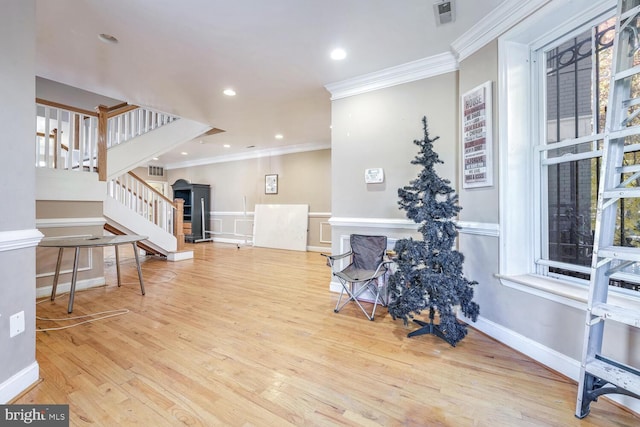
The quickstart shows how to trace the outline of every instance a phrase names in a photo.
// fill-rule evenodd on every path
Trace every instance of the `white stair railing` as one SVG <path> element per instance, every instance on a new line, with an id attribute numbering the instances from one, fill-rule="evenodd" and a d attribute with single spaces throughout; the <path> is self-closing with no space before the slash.
<path id="1" fill-rule="evenodd" d="M 178 117 L 146 108 L 126 104 L 110 108 L 99 106 L 100 113 L 81 109 L 41 99 L 36 99 L 36 167 L 95 172 L 99 165 L 99 130 L 100 114 L 106 114 L 106 149 L 113 147 L 179 119 Z"/>
<path id="2" fill-rule="evenodd" d="M 35 161 L 36 167 L 81 171 L 85 170 L 94 171 L 97 165 L 98 114 L 87 110 L 77 109 L 46 101 L 38 100 L 36 104 L 36 156 Z"/>
<path id="3" fill-rule="evenodd" d="M 169 199 L 150 186 L 132 172 L 129 172 L 108 181 L 107 190 L 108 196 L 116 200 L 121 204 L 161 228 L 168 233 L 173 234 L 174 211 L 175 207 L 173 202 Z"/>
<path id="4" fill-rule="evenodd" d="M 129 140 L 177 120 L 178 117 L 146 108 L 133 106 L 127 106 L 127 107 L 115 110 L 108 113 L 107 131 L 107 147 L 111 147 L 125 142 Z"/>

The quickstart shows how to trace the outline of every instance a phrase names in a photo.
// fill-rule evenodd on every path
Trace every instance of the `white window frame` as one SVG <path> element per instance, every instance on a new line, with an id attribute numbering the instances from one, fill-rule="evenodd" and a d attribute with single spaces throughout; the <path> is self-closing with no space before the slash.
<path id="1" fill-rule="evenodd" d="M 513 288 L 580 309 L 585 309 L 589 289 L 582 281 L 554 278 L 537 274 L 536 262 L 541 249 L 543 226 L 546 221 L 541 214 L 541 202 L 544 195 L 540 188 L 541 172 L 540 152 L 537 148 L 542 129 L 539 123 L 544 122 L 544 107 L 536 108 L 535 100 L 543 86 L 539 80 L 541 73 L 534 72 L 536 51 L 590 21 L 598 19 L 603 21 L 615 11 L 616 0 L 574 0 L 570 2 L 551 1 L 500 37 L 498 41 L 498 86 L 499 142 L 500 244 L 499 277 L 502 284 Z M 640 309 L 640 299 L 635 292 L 616 287 L 610 294 L 612 303 Z"/>

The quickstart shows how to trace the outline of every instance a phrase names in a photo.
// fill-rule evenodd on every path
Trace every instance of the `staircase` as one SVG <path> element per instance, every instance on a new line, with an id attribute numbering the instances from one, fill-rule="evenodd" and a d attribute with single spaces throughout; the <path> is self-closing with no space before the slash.
<path id="1" fill-rule="evenodd" d="M 170 257 L 181 245 L 173 234 L 175 208 L 172 202 L 129 171 L 145 164 L 151 159 L 211 129 L 208 125 L 144 108 L 123 104 L 110 108 L 99 106 L 96 113 L 48 101 L 36 99 L 37 119 L 36 156 L 38 200 L 102 201 L 105 221 L 105 230 L 115 234 L 137 234 L 150 237 L 139 246 L 149 253 Z"/>

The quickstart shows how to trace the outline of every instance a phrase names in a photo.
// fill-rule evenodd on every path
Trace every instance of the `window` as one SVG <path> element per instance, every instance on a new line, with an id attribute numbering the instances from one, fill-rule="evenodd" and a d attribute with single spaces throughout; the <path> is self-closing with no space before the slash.
<path id="1" fill-rule="evenodd" d="M 544 113 L 537 118 L 543 129 L 539 133 L 541 202 L 542 217 L 540 255 L 536 270 L 540 274 L 567 279 L 573 278 L 589 280 L 596 222 L 596 207 L 600 174 L 602 141 L 605 124 L 616 19 L 611 18 L 581 28 L 574 34 L 552 43 L 534 54 L 545 67 L 536 69 L 545 74 L 537 80 L 542 83 L 541 97 Z M 640 205 L 637 199 L 620 199 L 614 239 L 614 244 L 621 246 L 640 246 Z M 611 285 L 639 291 L 640 285 L 617 277 L 610 280 Z M 627 153 L 624 164 L 638 164 L 637 153 Z M 638 268 L 630 265 L 626 272 Z M 638 82 L 631 82 L 632 87 L 639 86 Z"/>
<path id="2" fill-rule="evenodd" d="M 498 39 L 499 62 L 498 99 L 500 157 L 500 260 L 499 273 L 503 284 L 582 309 L 586 298 L 592 252 L 601 155 L 612 50 L 615 2 L 610 0 L 576 0 L 562 4 L 551 2 Z M 614 245 L 640 246 L 640 202 L 627 200 L 620 203 Z M 618 305 L 637 307 L 639 288 L 627 280 L 640 266 L 630 265 L 616 274 L 610 284 L 617 287 L 612 295 Z M 625 164 L 640 164 L 640 159 L 627 154 Z M 640 90 L 640 80 L 631 84 Z"/>
<path id="3" fill-rule="evenodd" d="M 550 2 L 498 38 L 498 115 L 500 218 L 500 247 L 499 274 L 502 284 L 582 309 L 587 295 L 587 281 L 590 269 L 600 157 L 608 69 L 606 56 L 612 54 L 606 40 L 614 34 L 607 30 L 615 13 L 615 0 L 574 0 L 570 2 Z M 635 244 L 640 231 L 635 229 L 638 208 L 625 206 L 619 222 L 618 240 Z M 615 294 L 623 298 L 617 302 L 624 306 L 632 295 L 634 305 L 639 293 L 632 290 L 616 288 Z M 627 286 L 623 282 L 613 284 Z"/>
<path id="4" fill-rule="evenodd" d="M 615 20 L 609 19 L 602 22 L 583 26 L 564 38 L 555 41 L 533 53 L 537 59 L 534 71 L 542 74 L 536 81 L 540 82 L 540 100 L 542 114 L 538 115 L 539 134 L 538 139 L 540 178 L 540 205 L 542 222 L 537 272 L 544 275 L 573 277 L 588 280 L 592 254 L 602 141 L 602 133 L 605 123 Z M 624 241 L 627 230 L 624 225 L 618 229 L 618 239 Z M 625 214 L 624 210 L 621 217 L 624 222 Z"/>

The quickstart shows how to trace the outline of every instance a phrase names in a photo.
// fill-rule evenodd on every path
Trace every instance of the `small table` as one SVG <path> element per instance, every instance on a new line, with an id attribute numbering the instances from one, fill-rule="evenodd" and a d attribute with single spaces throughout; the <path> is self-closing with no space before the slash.
<path id="1" fill-rule="evenodd" d="M 55 299 L 63 252 L 64 248 L 75 248 L 75 252 L 68 308 L 68 313 L 72 313 L 73 307 L 79 260 L 80 248 L 89 248 L 113 246 L 115 249 L 118 287 L 121 285 L 118 246 L 122 244 L 132 244 L 134 251 L 141 291 L 142 295 L 145 295 L 145 291 L 137 247 L 136 243 L 148 238 L 147 236 L 133 235 L 116 235 L 114 236 L 101 236 L 58 238 L 45 238 L 40 241 L 39 247 L 57 247 L 59 249 L 51 296 L 52 301 Z"/>

